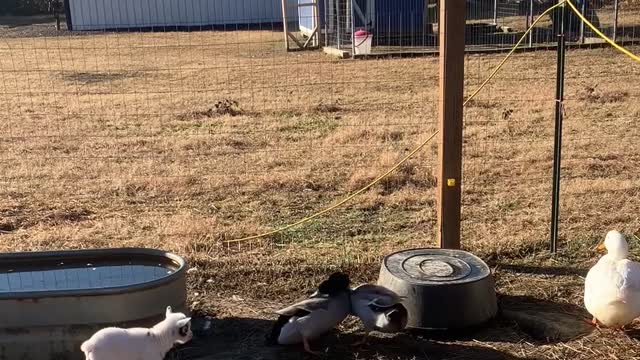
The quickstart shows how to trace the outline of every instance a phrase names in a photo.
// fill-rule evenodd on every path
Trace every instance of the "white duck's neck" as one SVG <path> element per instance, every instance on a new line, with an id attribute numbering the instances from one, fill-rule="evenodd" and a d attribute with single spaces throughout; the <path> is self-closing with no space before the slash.
<path id="1" fill-rule="evenodd" d="M 619 250 L 617 251 L 613 251 L 608 253 L 604 256 L 609 260 L 614 262 L 626 259 L 628 255 L 628 253 L 627 251 L 623 251 Z"/>

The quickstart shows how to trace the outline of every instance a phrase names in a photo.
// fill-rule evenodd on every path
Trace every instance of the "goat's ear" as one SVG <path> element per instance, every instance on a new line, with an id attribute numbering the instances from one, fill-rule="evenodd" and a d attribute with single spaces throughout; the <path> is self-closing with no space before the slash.
<path id="1" fill-rule="evenodd" d="M 166 311 L 166 312 L 165 316 L 167 317 L 172 313 L 172 309 L 171 306 L 167 306 Z"/>
<path id="2" fill-rule="evenodd" d="M 177 325 L 178 327 L 182 327 L 186 325 L 190 322 L 191 318 L 189 318 L 191 317 L 179 320 L 178 319 Z"/>

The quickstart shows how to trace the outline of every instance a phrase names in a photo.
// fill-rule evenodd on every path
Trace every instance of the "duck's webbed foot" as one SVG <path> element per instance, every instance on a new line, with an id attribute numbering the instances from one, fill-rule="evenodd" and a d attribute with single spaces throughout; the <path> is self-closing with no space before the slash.
<path id="1" fill-rule="evenodd" d="M 600 328 L 604 326 L 602 325 L 601 325 L 595 317 L 594 316 L 591 320 L 585 319 L 584 318 L 584 322 L 599 329 L 602 329 Z"/>
<path id="2" fill-rule="evenodd" d="M 318 356 L 322 354 L 322 352 L 313 350 L 311 348 L 309 342 L 307 338 L 303 337 L 303 342 L 304 348 L 306 352 L 316 356 Z"/>
<path id="3" fill-rule="evenodd" d="M 352 344 L 352 346 L 359 346 L 366 345 L 368 342 L 369 336 L 369 332 L 367 331 L 362 338 L 362 339 Z"/>

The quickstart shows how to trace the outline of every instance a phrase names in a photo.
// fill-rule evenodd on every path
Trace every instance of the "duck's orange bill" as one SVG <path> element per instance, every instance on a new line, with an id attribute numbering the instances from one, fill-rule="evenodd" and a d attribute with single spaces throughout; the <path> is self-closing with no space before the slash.
<path id="1" fill-rule="evenodd" d="M 600 243 L 595 249 L 597 251 L 601 251 L 599 252 L 605 251 L 605 246 L 604 242 Z"/>

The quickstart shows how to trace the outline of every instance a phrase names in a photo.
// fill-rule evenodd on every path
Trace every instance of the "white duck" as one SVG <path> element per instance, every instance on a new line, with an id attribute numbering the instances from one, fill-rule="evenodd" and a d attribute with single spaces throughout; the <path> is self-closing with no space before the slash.
<path id="1" fill-rule="evenodd" d="M 606 249 L 607 253 L 591 268 L 586 277 L 584 299 L 585 306 L 593 317 L 592 324 L 597 325 L 598 321 L 608 327 L 619 329 L 632 322 L 636 317 L 640 316 L 640 263 L 635 262 L 627 259 L 628 253 L 628 245 L 623 235 L 617 231 L 609 231 L 603 243 L 597 246 L 597 250 L 601 251 Z"/>
<path id="2" fill-rule="evenodd" d="M 328 280 L 322 282 L 315 293 L 311 297 L 276 312 L 280 315 L 267 339 L 267 344 L 276 344 L 287 345 L 303 342 L 305 351 L 315 355 L 320 353 L 310 349 L 309 340 L 316 338 L 332 329 L 345 319 L 350 314 L 349 277 L 345 274 L 337 272 L 331 275 Z"/>
<path id="3" fill-rule="evenodd" d="M 365 332 L 363 339 L 354 345 L 366 343 L 369 333 L 375 330 L 380 332 L 391 333 L 399 332 L 406 327 L 408 319 L 408 312 L 404 305 L 400 304 L 403 298 L 388 288 L 377 285 L 365 284 L 357 287 L 351 291 L 352 314 L 360 318 L 364 326 Z"/>

